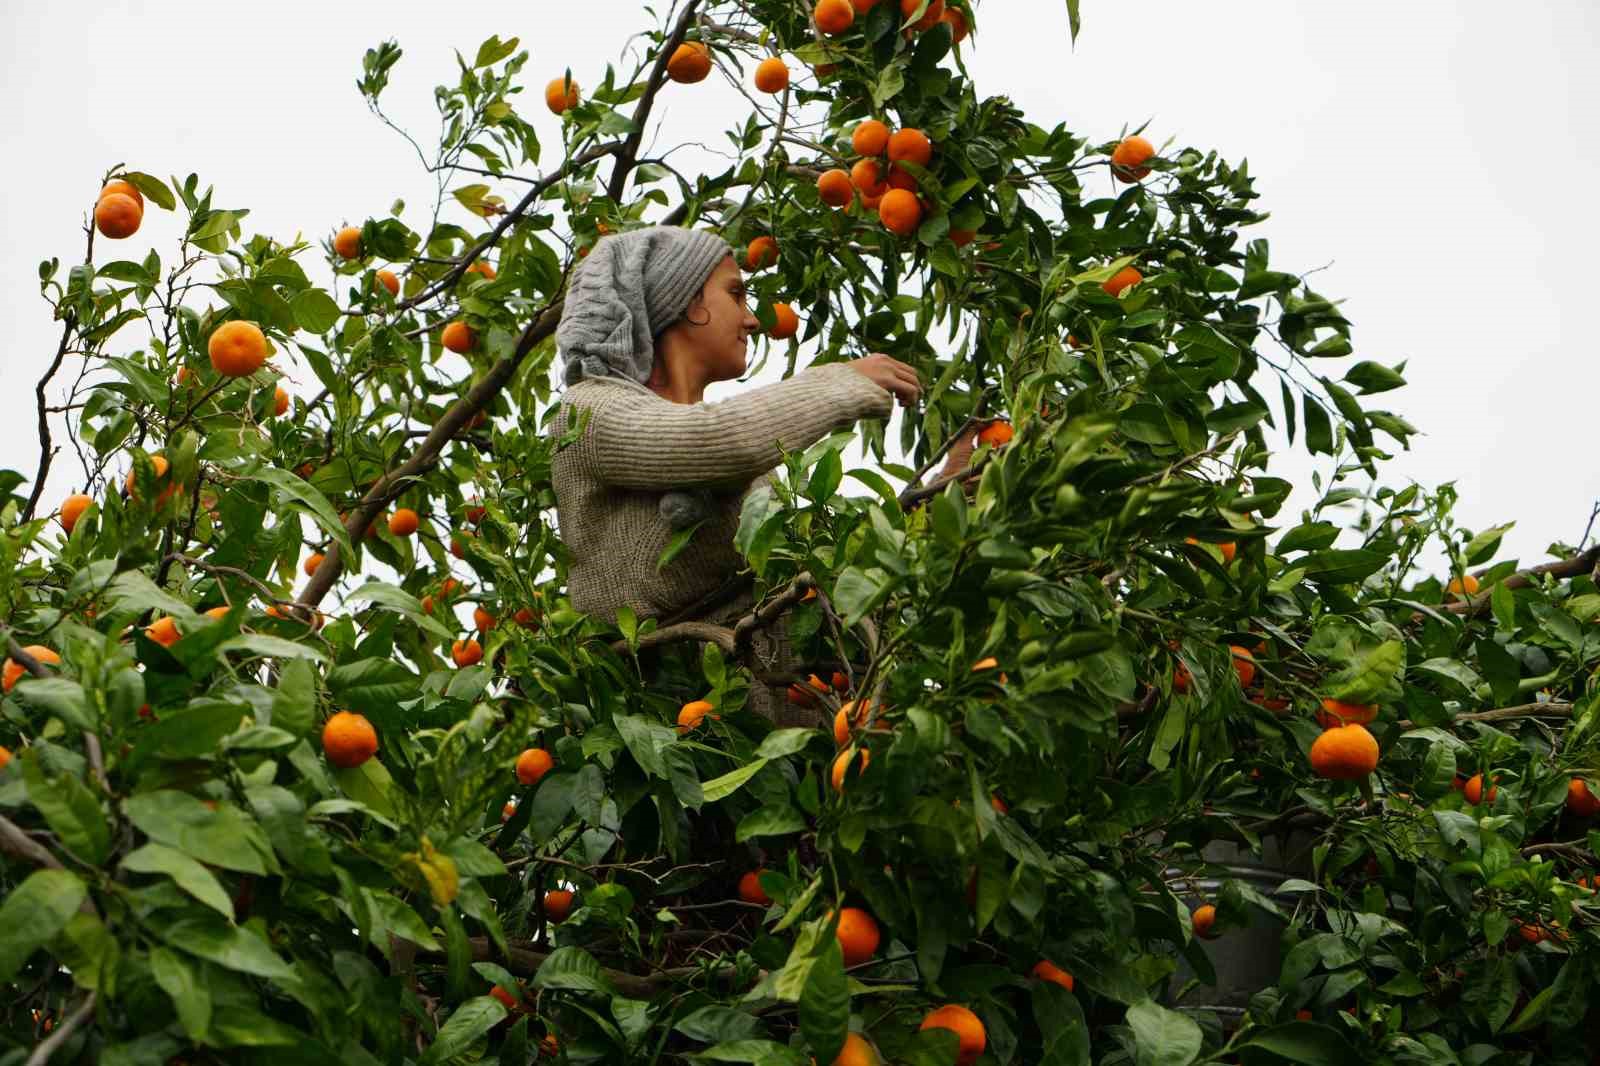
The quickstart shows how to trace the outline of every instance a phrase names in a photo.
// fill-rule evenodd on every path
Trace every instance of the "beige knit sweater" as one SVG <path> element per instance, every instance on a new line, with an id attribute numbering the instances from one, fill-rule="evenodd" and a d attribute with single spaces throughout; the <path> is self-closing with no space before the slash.
<path id="1" fill-rule="evenodd" d="M 560 533 L 571 552 L 568 592 L 574 609 L 612 622 L 623 605 L 642 619 L 670 614 L 702 599 L 746 566 L 733 544 L 745 493 L 780 463 L 782 451 L 796 451 L 866 417 L 888 417 L 893 407 L 892 395 L 844 363 L 815 366 L 779 383 L 753 389 L 725 401 L 687 405 L 667 401 L 639 383 L 615 378 L 587 378 L 568 388 L 550 430 L 559 438 L 578 422 L 578 408 L 591 412 L 582 437 L 556 454 L 552 470 Z M 671 491 L 698 491 L 707 506 L 706 519 L 687 546 L 659 573 L 656 562 L 676 532 L 661 512 L 661 497 Z"/>

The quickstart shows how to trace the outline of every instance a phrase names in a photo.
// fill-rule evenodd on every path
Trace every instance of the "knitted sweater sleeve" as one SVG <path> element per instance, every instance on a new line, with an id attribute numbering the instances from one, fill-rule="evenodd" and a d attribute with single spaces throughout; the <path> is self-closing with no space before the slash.
<path id="1" fill-rule="evenodd" d="M 594 390 L 576 405 L 590 409 L 584 451 L 594 477 L 617 487 L 644 490 L 726 486 L 747 483 L 779 464 L 782 450 L 803 449 L 830 433 L 867 417 L 888 417 L 893 407 L 892 395 L 844 363 L 810 368 L 790 378 L 716 403 L 678 404 L 634 390 L 617 388 Z"/>

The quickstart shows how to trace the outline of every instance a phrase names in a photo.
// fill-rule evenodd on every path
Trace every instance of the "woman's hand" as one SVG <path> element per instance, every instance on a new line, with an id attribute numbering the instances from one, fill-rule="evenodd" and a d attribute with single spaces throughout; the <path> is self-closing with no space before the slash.
<path id="1" fill-rule="evenodd" d="M 851 361 L 847 365 L 895 396 L 902 406 L 911 406 L 917 402 L 922 392 L 922 385 L 915 369 L 883 353 L 872 353 L 862 358 Z"/>

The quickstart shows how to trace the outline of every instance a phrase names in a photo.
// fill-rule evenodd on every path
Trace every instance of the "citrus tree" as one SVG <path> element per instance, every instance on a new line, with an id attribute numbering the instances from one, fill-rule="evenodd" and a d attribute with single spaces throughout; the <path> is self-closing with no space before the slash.
<path id="1" fill-rule="evenodd" d="M 6 642 L 0 747 L 0 997 L 6 1062 L 417 1062 L 1088 1063 L 1585 1062 L 1600 941 L 1594 903 L 1596 551 L 1556 543 L 1549 563 L 1496 562 L 1504 529 L 1461 530 L 1449 488 L 1384 487 L 1383 462 L 1416 431 L 1368 398 L 1404 384 L 1400 369 L 1358 359 L 1338 305 L 1270 261 L 1249 172 L 1208 152 L 1121 130 L 1074 131 L 979 93 L 961 63 L 975 11 L 939 0 L 684 0 L 618 68 L 537 75 L 563 144 L 542 147 L 521 110 L 526 50 L 492 37 L 435 96 L 445 121 L 435 164 L 469 223 L 331 220 L 322 246 L 246 234 L 246 210 L 217 206 L 201 181 L 113 169 L 97 196 L 83 260 L 39 270 L 62 335 L 39 383 L 40 461 L 0 474 L 0 634 Z M 659 222 L 714 228 L 735 246 L 784 372 L 880 350 L 918 366 L 930 387 L 916 416 L 818 442 L 745 497 L 737 539 L 760 605 L 737 624 L 583 617 L 567 602 L 551 484 L 554 334 L 570 270 L 599 236 Z M 753 105 L 730 120 L 731 165 L 700 174 L 645 155 L 656 104 L 718 74 Z M 105 254 L 152 210 L 180 212 L 185 235 L 166 261 Z M 1308 510 L 1292 515 L 1270 459 L 1287 444 L 1324 457 Z M 816 727 L 777 729 L 744 706 L 754 682 L 785 681 Z M 773 680 L 748 653 L 756 632 L 781 623 L 805 658 L 801 673 Z M 358 89 L 376 114 L 401 50 L 389 42 L 365 54 Z M 68 442 L 85 492 L 47 501 L 44 481 Z M 981 426 L 982 443 L 964 472 L 928 480 L 953 440 Z M 319 388 L 293 397 L 280 381 L 293 368 Z M 1443 553 L 1453 572 L 1419 577 L 1416 563 Z"/>

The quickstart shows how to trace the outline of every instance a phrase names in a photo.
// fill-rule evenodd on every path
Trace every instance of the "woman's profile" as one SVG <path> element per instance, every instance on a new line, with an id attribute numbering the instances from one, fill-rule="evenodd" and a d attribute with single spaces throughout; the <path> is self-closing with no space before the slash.
<path id="1" fill-rule="evenodd" d="M 573 272 L 557 337 L 567 388 L 550 429 L 558 440 L 581 427 L 574 441 L 557 451 L 552 467 L 560 533 L 570 552 L 568 592 L 574 609 L 611 622 L 625 606 L 640 620 L 668 618 L 707 599 L 747 566 L 733 544 L 745 495 L 778 465 L 783 451 L 797 451 L 863 419 L 889 417 L 895 401 L 914 405 L 923 390 L 915 369 L 883 354 L 808 368 L 787 379 L 712 404 L 703 400 L 707 385 L 737 379 L 746 371 L 749 336 L 760 327 L 748 305 L 744 280 L 727 242 L 712 234 L 679 227 L 655 226 L 603 237 Z M 780 724 L 815 724 L 814 716 L 784 706 L 782 686 L 757 685 L 750 692 L 749 707 Z M 766 670 L 793 668 L 781 630 L 755 642 Z M 721 605 L 702 620 L 726 622 L 750 610 L 749 593 Z M 662 568 L 657 561 L 677 533 L 696 526 L 689 543 Z M 950 470 L 970 454 L 970 447 L 952 450 Z"/>

